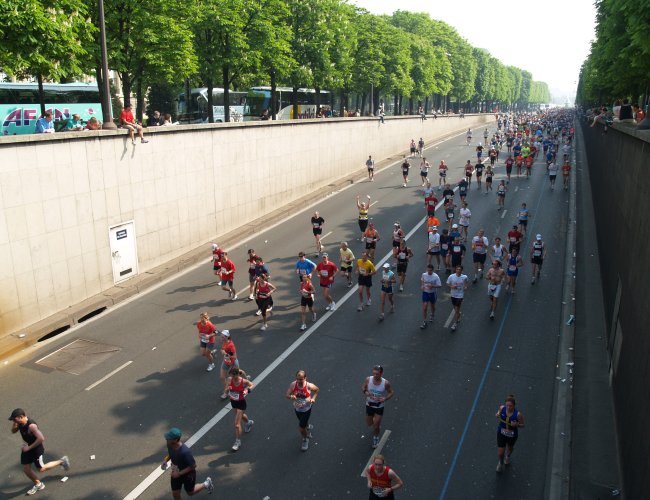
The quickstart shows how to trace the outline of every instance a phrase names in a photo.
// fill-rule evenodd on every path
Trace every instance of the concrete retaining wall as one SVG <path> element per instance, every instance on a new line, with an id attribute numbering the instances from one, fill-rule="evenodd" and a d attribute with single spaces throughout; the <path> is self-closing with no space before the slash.
<path id="1" fill-rule="evenodd" d="M 416 117 L 391 117 L 381 126 L 377 119 L 342 119 L 168 127 L 146 132 L 150 143 L 133 146 L 124 132 L 86 132 L 0 138 L 0 335 L 15 332 L 114 286 L 108 232 L 109 226 L 135 220 L 140 275 L 155 266 L 175 258 L 288 203 L 320 189 L 362 167 L 369 153 L 379 160 L 406 149 L 411 138 L 424 137 L 426 141 L 492 121 L 492 115 L 468 115 L 463 120 L 456 117 L 421 120 Z"/>

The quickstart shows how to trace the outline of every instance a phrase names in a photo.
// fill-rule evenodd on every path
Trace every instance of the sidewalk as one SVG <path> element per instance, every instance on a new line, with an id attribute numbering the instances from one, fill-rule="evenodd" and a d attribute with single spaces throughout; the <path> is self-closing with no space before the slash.
<path id="1" fill-rule="evenodd" d="M 612 391 L 609 385 L 609 360 L 606 348 L 607 331 L 608 327 L 605 323 L 599 256 L 596 240 L 595 220 L 586 154 L 580 128 L 576 126 L 576 162 L 577 218 L 578 224 L 576 254 L 577 267 L 576 278 L 576 316 L 575 325 L 573 406 L 571 432 L 572 436 L 569 495 L 570 499 L 624 498 L 619 470 L 619 454 L 617 445 L 616 426 Z"/>

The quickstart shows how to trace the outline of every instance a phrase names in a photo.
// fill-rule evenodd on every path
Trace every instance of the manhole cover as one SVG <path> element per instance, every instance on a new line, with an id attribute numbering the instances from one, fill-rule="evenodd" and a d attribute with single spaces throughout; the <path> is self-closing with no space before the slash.
<path id="1" fill-rule="evenodd" d="M 121 348 L 116 346 L 106 344 L 84 339 L 78 339 L 41 359 L 36 362 L 36 364 L 75 375 L 79 375 L 102 362 L 121 350 Z"/>

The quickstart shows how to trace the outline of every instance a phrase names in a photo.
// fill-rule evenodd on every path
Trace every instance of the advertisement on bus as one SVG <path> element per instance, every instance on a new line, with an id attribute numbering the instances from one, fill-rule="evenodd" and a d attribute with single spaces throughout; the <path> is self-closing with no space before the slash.
<path id="1" fill-rule="evenodd" d="M 35 129 L 36 123 L 41 114 L 39 105 L 15 105 L 0 104 L 0 133 L 3 135 L 17 135 L 34 133 Z M 96 116 L 101 122 L 102 116 L 101 107 L 98 102 L 96 106 L 85 104 L 46 104 L 46 110 L 53 114 L 54 121 L 70 119 L 73 114 L 79 114 L 81 118 L 84 122 L 88 121 L 91 117 Z"/>

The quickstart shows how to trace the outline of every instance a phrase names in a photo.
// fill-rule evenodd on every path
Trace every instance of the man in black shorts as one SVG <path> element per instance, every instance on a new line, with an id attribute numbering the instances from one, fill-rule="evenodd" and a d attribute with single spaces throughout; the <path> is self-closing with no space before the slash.
<path id="1" fill-rule="evenodd" d="M 171 489 L 174 500 L 181 500 L 182 496 L 181 492 L 183 488 L 190 497 L 204 489 L 211 493 L 213 492 L 213 482 L 209 476 L 203 483 L 196 484 L 196 463 L 191 451 L 185 444 L 180 441 L 181 433 L 179 429 L 174 427 L 164 434 L 167 444 L 168 454 L 164 459 L 161 465 L 161 470 L 166 470 L 168 466 L 168 462 L 170 459 L 172 464 L 171 473 Z"/>
<path id="2" fill-rule="evenodd" d="M 44 483 L 40 481 L 37 475 L 32 469 L 32 463 L 41 472 L 45 472 L 53 468 L 60 466 L 66 471 L 70 468 L 70 462 L 67 456 L 60 457 L 61 459 L 46 463 L 43 460 L 44 451 L 43 442 L 45 438 L 39 429 L 35 421 L 27 417 L 25 411 L 20 408 L 14 409 L 9 418 L 12 423 L 11 433 L 20 432 L 23 442 L 21 449 L 21 463 L 25 474 L 33 483 L 33 487 L 25 493 L 30 496 L 45 488 Z"/>

